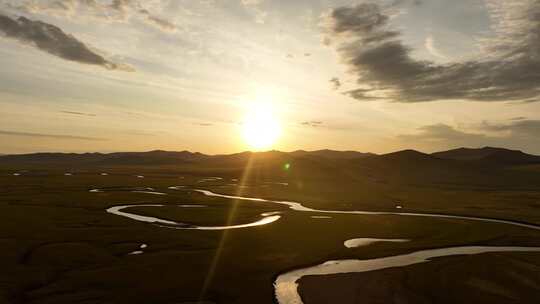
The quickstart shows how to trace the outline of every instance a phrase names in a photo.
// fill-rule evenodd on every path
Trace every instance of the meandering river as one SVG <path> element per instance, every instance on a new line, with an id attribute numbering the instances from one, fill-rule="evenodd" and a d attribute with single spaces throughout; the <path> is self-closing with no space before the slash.
<path id="1" fill-rule="evenodd" d="M 370 215 L 384 215 L 407 216 L 422 217 L 439 218 L 464 220 L 485 222 L 505 224 L 531 229 L 540 230 L 540 226 L 531 224 L 523 223 L 515 221 L 499 219 L 480 217 L 466 216 L 445 214 L 425 213 L 400 212 L 358 211 L 328 210 L 316 209 L 307 207 L 302 204 L 297 202 L 283 201 L 270 200 L 259 198 L 255 198 L 220 194 L 207 190 L 195 189 L 194 191 L 201 193 L 207 196 L 219 197 L 231 199 L 264 202 L 286 205 L 291 209 L 296 211 L 335 214 L 347 214 Z"/>
<path id="2" fill-rule="evenodd" d="M 173 229 L 194 230 L 222 230 L 246 228 L 269 224 L 276 221 L 282 217 L 279 215 L 267 215 L 263 214 L 260 220 L 253 222 L 244 224 L 221 226 L 204 226 L 192 225 L 184 223 L 161 219 L 156 217 L 146 216 L 130 213 L 122 210 L 135 207 L 163 207 L 167 205 L 159 204 L 137 204 L 135 205 L 124 205 L 111 207 L 106 210 L 108 213 L 129 218 L 138 221 L 156 224 L 161 227 Z M 178 205 L 178 207 L 185 208 L 203 208 L 206 206 L 198 205 Z"/>
<path id="3" fill-rule="evenodd" d="M 340 273 L 363 272 L 395 267 L 402 267 L 427 262 L 432 258 L 456 255 L 466 255 L 493 252 L 540 252 L 540 247 L 515 247 L 493 246 L 466 246 L 424 250 L 401 255 L 364 260 L 348 260 L 328 261 L 318 265 L 295 270 L 279 275 L 274 284 L 276 298 L 280 304 L 303 304 L 298 291 L 298 280 L 302 277 L 308 275 L 324 275 Z M 230 199 L 272 203 L 288 206 L 292 210 L 302 212 L 309 212 L 323 214 L 385 215 L 423 217 L 453 219 L 503 224 L 536 230 L 540 230 L 540 226 L 515 221 L 482 217 L 429 213 L 360 211 L 324 210 L 307 207 L 297 202 L 284 201 L 220 194 L 208 190 L 194 189 L 193 191 L 212 197 L 218 197 Z M 126 205 L 110 207 L 106 212 L 144 222 L 156 224 L 162 227 L 177 229 L 219 230 L 245 228 L 269 224 L 278 220 L 282 216 L 277 213 L 265 213 L 260 220 L 246 224 L 226 226 L 194 226 L 154 217 L 137 215 L 124 210 L 133 207 L 161 207 L 165 205 Z M 353 240 L 351 247 L 360 241 L 364 242 L 368 239 Z M 101 192 L 101 189 L 95 189 L 90 192 Z M 178 186 L 170 189 L 179 190 Z M 394 241 L 408 241 L 406 240 L 390 240 Z"/>
<path id="4" fill-rule="evenodd" d="M 513 247 L 468 246 L 464 247 L 453 247 L 419 251 L 407 254 L 387 257 L 363 260 L 346 260 L 328 261 L 321 264 L 310 267 L 295 270 L 282 274 L 276 279 L 274 285 L 276 298 L 280 304 L 302 304 L 301 298 L 298 292 L 298 281 L 301 277 L 309 275 L 324 275 L 342 273 L 354 273 L 378 270 L 395 267 L 402 267 L 420 263 L 429 262 L 429 259 L 455 255 L 465 255 L 478 254 L 492 252 L 540 252 L 540 247 Z"/>

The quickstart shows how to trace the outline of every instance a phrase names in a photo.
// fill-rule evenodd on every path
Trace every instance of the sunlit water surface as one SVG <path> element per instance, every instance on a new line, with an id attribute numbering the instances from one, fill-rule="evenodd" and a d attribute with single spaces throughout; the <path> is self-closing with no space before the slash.
<path id="1" fill-rule="evenodd" d="M 363 272 L 384 269 L 394 267 L 402 267 L 427 262 L 432 258 L 456 255 L 467 255 L 494 252 L 540 252 L 540 247 L 476 246 L 465 246 L 417 251 L 412 253 L 388 257 L 365 260 L 344 260 L 328 261 L 321 264 L 292 271 L 279 275 L 274 284 L 276 298 L 280 304 L 303 304 L 298 291 L 298 280 L 304 276 L 311 275 L 325 275 L 343 273 Z M 391 215 L 467 220 L 510 225 L 536 230 L 540 230 L 540 226 L 508 220 L 478 217 L 443 214 L 419 213 L 406 212 L 322 210 L 307 207 L 297 202 L 269 200 L 266 199 L 220 194 L 208 190 L 194 189 L 193 191 L 212 197 L 218 197 L 239 200 L 273 203 L 287 206 L 292 210 L 302 212 L 315 212 L 321 214 Z M 261 214 L 262 218 L 255 222 L 245 224 L 224 226 L 196 226 L 158 218 L 130 213 L 124 210 L 133 207 L 162 207 L 166 205 L 146 204 L 144 205 L 130 205 L 114 206 L 107 209 L 108 213 L 129 218 L 138 221 L 156 224 L 161 227 L 174 229 L 219 230 L 246 228 L 270 224 L 276 221 L 281 217 L 280 212 L 269 212 Z M 368 245 L 378 242 L 407 242 L 409 239 L 390 239 L 356 238 L 345 241 L 344 245 L 349 248 Z M 133 192 L 166 195 L 166 193 L 155 192 L 152 188 Z M 325 215 L 315 215 L 311 218 L 332 218 Z M 201 205 L 178 205 L 182 207 L 205 207 Z M 182 186 L 169 187 L 170 190 L 181 190 Z M 141 254 L 143 250 L 137 250 L 131 254 Z M 94 189 L 90 192 L 102 192 L 102 189 Z M 396 206 L 399 210 L 402 206 Z"/>

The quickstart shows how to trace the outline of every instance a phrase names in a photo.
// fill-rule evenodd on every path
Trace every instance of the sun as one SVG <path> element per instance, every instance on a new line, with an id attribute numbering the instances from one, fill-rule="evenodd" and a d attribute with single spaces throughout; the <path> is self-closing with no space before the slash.
<path id="1" fill-rule="evenodd" d="M 275 113 L 271 103 L 258 101 L 248 106 L 244 119 L 242 127 L 243 138 L 250 149 L 258 151 L 271 148 L 279 138 L 281 134 L 281 124 Z"/>

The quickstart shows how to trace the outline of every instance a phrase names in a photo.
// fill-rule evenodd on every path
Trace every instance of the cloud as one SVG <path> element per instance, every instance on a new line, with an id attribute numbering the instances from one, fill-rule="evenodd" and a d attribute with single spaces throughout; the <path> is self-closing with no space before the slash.
<path id="1" fill-rule="evenodd" d="M 260 24 L 264 24 L 265 20 L 268 15 L 268 13 L 259 7 L 262 3 L 263 5 L 264 0 L 240 0 L 241 4 L 249 11 L 250 11 L 254 14 L 255 22 Z"/>
<path id="2" fill-rule="evenodd" d="M 78 140 L 95 141 L 102 141 L 107 140 L 102 138 L 88 137 L 81 136 L 65 135 L 50 134 L 36 133 L 23 132 L 11 131 L 0 130 L 0 135 L 14 136 L 25 137 L 41 138 L 62 139 Z"/>
<path id="3" fill-rule="evenodd" d="M 392 2 L 392 6 L 397 6 L 407 4 L 412 4 L 416 6 L 422 5 L 423 4 L 423 0 L 395 0 Z"/>
<path id="4" fill-rule="evenodd" d="M 361 100 L 387 100 L 401 102 L 420 102 L 442 100 L 503 101 L 538 101 L 540 96 L 540 38 L 540 0 L 524 0 L 518 3 L 500 0 L 488 0 L 496 37 L 482 42 L 488 54 L 484 58 L 462 62 L 439 64 L 429 61 L 416 59 L 411 56 L 411 48 L 402 43 L 402 34 L 391 27 L 392 9 L 373 3 L 363 3 L 353 6 L 335 8 L 323 17 L 323 26 L 326 32 L 325 43 L 335 47 L 343 63 L 349 67 L 349 72 L 356 77 L 358 88 L 344 93 L 354 98 Z"/>
<path id="5" fill-rule="evenodd" d="M 439 51 L 435 45 L 434 37 L 432 35 L 428 35 L 430 36 L 426 37 L 424 45 L 428 52 L 433 56 L 444 60 L 448 60 L 448 57 L 443 54 Z"/>
<path id="6" fill-rule="evenodd" d="M 331 84 L 332 82 L 333 88 L 334 90 L 338 90 L 341 86 L 342 85 L 340 79 L 336 77 L 335 77 L 331 79 L 330 80 Z"/>
<path id="7" fill-rule="evenodd" d="M 321 121 L 304 121 L 306 122 L 301 122 L 301 125 L 312 127 L 318 127 L 323 125 L 323 122 Z"/>
<path id="8" fill-rule="evenodd" d="M 540 138 L 540 120 L 535 120 L 517 119 L 519 120 L 514 120 L 510 123 L 502 124 L 496 124 L 485 122 L 482 125 L 482 129 L 487 131 L 498 132 L 502 132 L 507 134 L 507 136 L 516 137 L 531 137 L 531 140 L 536 140 L 534 139 Z"/>
<path id="9" fill-rule="evenodd" d="M 193 123 L 196 125 L 206 127 L 215 125 L 212 123 L 201 122 L 199 123 Z"/>
<path id="10" fill-rule="evenodd" d="M 164 31 L 166 31 L 173 32 L 177 30 L 177 26 L 173 23 L 165 19 L 156 16 L 151 14 L 148 10 L 144 9 L 143 9 L 138 12 L 145 17 L 146 22 Z"/>
<path id="11" fill-rule="evenodd" d="M 415 134 L 409 134 L 399 135 L 398 137 L 403 140 L 414 143 L 419 142 L 448 143 L 451 145 L 474 146 L 480 144 L 486 140 L 486 136 L 483 134 L 470 133 L 458 130 L 446 124 L 436 124 L 432 125 L 429 125 L 418 128 L 419 132 Z"/>
<path id="12" fill-rule="evenodd" d="M 96 116 L 96 114 L 88 113 L 79 112 L 73 111 L 59 111 L 62 113 L 74 115 L 87 116 L 92 116 L 92 117 Z"/>
<path id="13" fill-rule="evenodd" d="M 108 1 L 86 0 L 56 0 L 30 1 L 32 0 L 14 4 L 8 2 L 5 6 L 7 9 L 28 14 L 46 14 L 58 16 L 63 16 L 71 18 L 75 17 L 80 18 L 83 13 L 88 13 L 92 18 L 102 20 L 117 22 L 124 22 L 133 17 L 137 17 L 146 23 L 154 27 L 167 32 L 176 32 L 177 26 L 172 22 L 156 15 L 144 8 L 140 1 L 132 0 L 116 0 Z"/>
<path id="14" fill-rule="evenodd" d="M 416 133 L 398 135 L 397 138 L 401 146 L 406 147 L 416 146 L 428 150 L 437 150 L 455 147 L 464 147 L 499 146 L 527 150 L 536 152 L 540 152 L 540 141 L 536 140 L 540 137 L 540 120 L 520 120 L 509 123 L 496 123 L 484 122 L 479 126 L 475 132 L 460 130 L 445 124 L 437 124 L 424 126 L 420 127 Z"/>
<path id="15" fill-rule="evenodd" d="M 28 14 L 44 14 L 71 18 L 75 16 L 82 17 L 78 13 L 77 9 L 82 8 L 86 10 L 85 12 L 93 14 L 93 17 L 110 20 L 118 20 L 126 18 L 126 11 L 122 2 L 120 1 L 110 1 L 106 3 L 96 0 L 28 0 L 24 1 L 15 1 L 16 5 L 9 1 L 4 4 L 5 8 L 11 11 Z"/>
<path id="16" fill-rule="evenodd" d="M 15 11 L 33 14 L 42 12 L 53 15 L 60 16 L 67 16 L 72 15 L 75 11 L 75 1 L 71 0 L 55 0 L 57 1 L 52 1 L 38 2 L 34 1 L 18 2 L 14 2 L 18 4 L 14 4 L 11 2 L 7 2 L 3 5 L 9 10 L 13 10 Z"/>
<path id="17" fill-rule="evenodd" d="M 131 5 L 131 4 L 135 2 L 132 0 L 112 0 L 110 7 L 115 10 L 122 11 L 126 11 Z"/>
<path id="18" fill-rule="evenodd" d="M 241 3 L 245 6 L 257 5 L 261 4 L 264 0 L 241 0 Z"/>
<path id="19" fill-rule="evenodd" d="M 44 22 L 31 20 L 22 16 L 15 19 L 0 14 L 0 33 L 3 33 L 6 37 L 11 38 L 23 43 L 29 44 L 43 51 L 66 60 L 73 61 L 85 64 L 97 65 L 112 70 L 129 70 L 126 65 L 114 63 L 108 60 L 91 50 L 88 46 L 71 35 L 67 34 L 56 26 Z"/>

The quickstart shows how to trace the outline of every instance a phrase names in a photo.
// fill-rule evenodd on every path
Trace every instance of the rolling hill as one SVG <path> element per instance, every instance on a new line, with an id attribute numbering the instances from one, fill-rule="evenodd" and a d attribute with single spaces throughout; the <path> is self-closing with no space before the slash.
<path id="1" fill-rule="evenodd" d="M 464 161 L 469 161 L 484 162 L 494 164 L 527 164 L 540 163 L 540 156 L 527 154 L 518 150 L 511 150 L 502 148 L 488 147 L 476 149 L 466 148 L 461 148 L 445 151 L 433 153 L 432 155 L 438 158 L 444 159 Z"/>
<path id="2" fill-rule="evenodd" d="M 540 156 L 528 154 L 521 151 L 501 148 L 485 147 L 480 149 L 462 148 L 428 154 L 413 150 L 405 150 L 379 155 L 371 153 L 365 153 L 354 151 L 342 151 L 328 150 L 306 151 L 300 150 L 292 152 L 271 151 L 265 152 L 247 152 L 219 155 L 208 155 L 197 152 L 183 151 L 167 151 L 157 150 L 146 152 L 85 153 L 41 153 L 10 155 L 0 155 L 0 164 L 73 164 L 93 166 L 120 166 L 124 165 L 135 166 L 192 164 L 205 164 L 243 166 L 251 159 L 255 159 L 260 162 L 283 162 L 303 159 L 318 163 L 328 161 L 343 163 L 385 164 L 392 165 L 431 165 L 445 163 L 455 165 L 460 163 L 496 166 L 497 165 L 528 164 L 540 163 Z"/>

